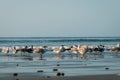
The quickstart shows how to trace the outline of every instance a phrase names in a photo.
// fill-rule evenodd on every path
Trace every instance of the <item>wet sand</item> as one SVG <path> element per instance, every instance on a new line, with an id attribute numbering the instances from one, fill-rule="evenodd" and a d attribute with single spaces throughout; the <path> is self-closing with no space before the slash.
<path id="1" fill-rule="evenodd" d="M 20 57 L 4 56 L 0 56 L 0 80 L 120 80 L 120 58 L 118 58 L 114 57 L 107 53 L 105 53 L 104 57 L 97 57 L 97 58 L 95 61 L 92 57 L 92 56 L 87 60 L 77 58 L 73 56 L 73 57 L 66 56 L 65 58 L 61 59 L 57 59 L 53 57 L 47 58 L 44 59 L 46 60 L 40 60 L 35 58 L 37 57 L 33 57 L 31 60 L 31 57 Z M 62 76 L 56 76 L 57 72 L 63 73 L 66 75 Z M 13 73 L 17 73 L 17 75 L 13 75 Z M 54 71 L 54 69 L 59 69 L 56 71 Z"/>
<path id="2" fill-rule="evenodd" d="M 116 74 L 109 74 L 111 75 L 108 74 L 106 75 L 95 75 L 81 76 L 61 76 L 63 77 L 59 76 L 18 76 L 20 75 L 16 76 L 12 76 L 12 75 L 8 77 L 4 76 L 5 77 L 0 77 L 0 80 L 120 80 L 120 75 Z"/>

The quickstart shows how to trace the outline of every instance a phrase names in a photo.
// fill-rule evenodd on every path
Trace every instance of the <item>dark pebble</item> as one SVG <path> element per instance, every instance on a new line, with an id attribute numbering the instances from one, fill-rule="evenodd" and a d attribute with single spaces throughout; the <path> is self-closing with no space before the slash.
<path id="1" fill-rule="evenodd" d="M 39 70 L 36 72 L 43 72 L 43 70 Z"/>
<path id="2" fill-rule="evenodd" d="M 109 70 L 109 68 L 105 68 L 105 70 Z"/>
<path id="3" fill-rule="evenodd" d="M 50 76 L 47 76 L 47 78 L 50 78 Z"/>
<path id="4" fill-rule="evenodd" d="M 18 76 L 18 73 L 13 73 L 13 76 Z"/>
<path id="5" fill-rule="evenodd" d="M 19 66 L 19 64 L 15 65 L 18 66 Z"/>
<path id="6" fill-rule="evenodd" d="M 60 66 L 60 64 L 57 64 L 57 66 Z"/>
<path id="7" fill-rule="evenodd" d="M 60 76 L 61 74 L 59 71 L 56 75 L 56 76 Z"/>
<path id="8" fill-rule="evenodd" d="M 58 69 L 53 69 L 53 71 L 58 71 Z"/>
<path id="9" fill-rule="evenodd" d="M 66 74 L 62 73 L 60 74 L 63 76 Z"/>

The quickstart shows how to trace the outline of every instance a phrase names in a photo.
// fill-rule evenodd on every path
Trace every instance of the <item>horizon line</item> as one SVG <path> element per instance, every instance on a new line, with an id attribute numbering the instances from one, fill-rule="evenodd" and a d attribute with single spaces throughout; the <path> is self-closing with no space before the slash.
<path id="1" fill-rule="evenodd" d="M 69 38 L 70 36 L 44 36 L 46 37 L 40 36 L 33 36 L 35 37 L 31 36 L 33 37 L 27 36 L 19 36 L 21 37 L 15 36 L 3 36 L 5 37 L 0 36 L 0 38 L 33 38 L 31 37 L 35 38 L 39 37 L 44 38 L 48 37 L 49 38 L 55 38 L 62 37 L 60 38 L 64 37 L 68 38 L 67 37 Z M 84 38 L 92 38 L 99 37 L 104 38 L 107 37 L 105 38 L 116 37 L 120 37 L 120 36 L 84 36 L 86 37 L 80 36 L 75 36 L 75 38 L 79 37 Z M 71 36 L 72 37 L 74 38 L 74 36 Z"/>

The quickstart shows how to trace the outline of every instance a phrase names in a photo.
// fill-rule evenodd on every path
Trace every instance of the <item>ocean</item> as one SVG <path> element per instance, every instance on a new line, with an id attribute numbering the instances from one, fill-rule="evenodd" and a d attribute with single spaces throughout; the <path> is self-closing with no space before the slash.
<path id="1" fill-rule="evenodd" d="M 38 45 L 36 46 L 43 45 L 49 46 L 58 45 L 69 45 L 82 44 L 86 44 L 95 45 L 93 44 L 97 45 L 101 44 L 106 45 L 113 45 L 119 42 L 120 42 L 120 37 L 0 37 L 0 46 L 12 46 L 16 45 L 14 46 L 19 45 Z"/>
<path id="2" fill-rule="evenodd" d="M 26 75 L 37 76 L 35 75 L 46 76 L 56 76 L 56 73 L 58 72 L 65 73 L 65 76 L 79 76 L 83 75 L 106 74 L 119 74 L 120 72 L 120 59 L 119 54 L 119 52 L 117 57 L 116 57 L 113 52 L 105 51 L 101 54 L 104 54 L 101 56 L 97 56 L 97 59 L 95 60 L 93 55 L 90 57 L 86 59 L 82 59 L 79 57 L 77 57 L 73 54 L 68 52 L 62 53 L 65 56 L 61 58 L 58 57 L 58 55 L 51 51 L 52 52 L 47 52 L 43 54 L 43 60 L 38 59 L 36 54 L 32 54 L 31 56 L 23 56 L 19 55 L 15 56 L 6 55 L 1 52 L 0 53 L 0 76 L 11 76 L 5 74 L 19 73 L 19 75 L 23 76 L 22 73 L 26 73 Z M 0 48 L 4 47 L 8 47 L 10 48 L 14 46 L 31 46 L 29 45 L 38 46 L 57 46 L 64 45 L 68 46 L 77 45 L 82 45 L 86 44 L 91 45 L 101 45 L 114 46 L 118 43 L 120 42 L 120 37 L 0 37 Z M 43 70 L 43 72 L 39 73 L 37 71 L 39 70 Z M 57 68 L 58 70 L 59 71 L 54 71 L 52 70 Z M 7 54 L 12 54 L 12 51 L 11 51 Z M 30 73 L 35 73 L 31 75 Z M 59 66 L 56 65 L 59 64 Z"/>

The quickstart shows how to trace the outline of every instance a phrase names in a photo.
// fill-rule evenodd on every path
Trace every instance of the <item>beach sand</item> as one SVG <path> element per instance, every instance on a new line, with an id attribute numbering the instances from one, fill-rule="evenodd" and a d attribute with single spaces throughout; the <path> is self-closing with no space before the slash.
<path id="1" fill-rule="evenodd" d="M 8 77 L 7 76 L 1 77 L 0 76 L 0 80 L 120 80 L 120 75 L 116 74 L 108 74 L 106 75 L 95 75 L 81 76 L 14 76 L 12 75 Z"/>

